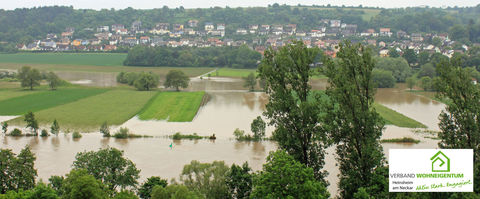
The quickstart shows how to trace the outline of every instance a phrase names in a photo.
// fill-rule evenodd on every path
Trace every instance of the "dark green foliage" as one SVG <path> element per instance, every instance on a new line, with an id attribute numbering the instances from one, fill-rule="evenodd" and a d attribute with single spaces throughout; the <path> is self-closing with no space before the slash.
<path id="1" fill-rule="evenodd" d="M 134 192 L 126 190 L 124 190 L 120 191 L 121 192 L 115 194 L 115 198 L 114 196 L 113 199 L 137 199 L 139 198 Z"/>
<path id="2" fill-rule="evenodd" d="M 398 58 L 380 58 L 376 59 L 376 61 L 375 68 L 391 72 L 397 83 L 398 82 L 405 82 L 406 78 L 411 75 L 411 69 L 405 59 L 400 57 Z"/>
<path id="3" fill-rule="evenodd" d="M 42 130 L 40 136 L 43 137 L 49 136 L 48 135 L 48 134 L 47 130 L 43 129 Z"/>
<path id="4" fill-rule="evenodd" d="M 72 138 L 75 139 L 80 139 L 82 137 L 81 133 L 80 133 L 76 131 L 72 133 Z"/>
<path id="5" fill-rule="evenodd" d="M 439 92 L 439 97 L 444 98 L 448 98 L 450 102 L 447 105 L 445 109 L 439 116 L 440 121 L 439 126 L 441 130 L 438 136 L 441 140 L 439 144 L 440 148 L 465 148 L 474 150 L 474 181 L 480 180 L 480 112 L 480 88 L 472 83 L 470 76 L 465 69 L 461 68 L 462 63 L 457 60 L 453 59 L 450 61 L 444 61 L 438 64 L 437 71 L 441 81 L 438 81 L 437 87 Z M 480 183 L 474 183 L 474 192 L 478 193 L 480 190 Z"/>
<path id="6" fill-rule="evenodd" d="M 151 194 L 153 190 L 154 187 L 157 186 L 166 187 L 168 184 L 167 180 L 161 178 L 156 176 L 151 176 L 153 177 L 150 177 L 139 187 L 138 192 L 138 196 L 143 199 L 149 199 L 151 198 Z"/>
<path id="7" fill-rule="evenodd" d="M 252 190 L 253 176 L 251 168 L 249 167 L 247 162 L 245 162 L 242 166 L 238 166 L 235 164 L 232 165 L 229 172 L 227 173 L 226 182 L 231 197 L 237 199 L 248 199 Z"/>
<path id="8" fill-rule="evenodd" d="M 431 90 L 432 88 L 432 80 L 429 76 L 425 76 L 420 79 L 421 86 L 424 90 L 425 91 Z"/>
<path id="9" fill-rule="evenodd" d="M 375 198 L 384 198 L 388 190 L 387 185 L 388 183 L 386 174 L 380 170 L 385 163 L 383 151 L 379 141 L 384 125 L 384 121 L 374 109 L 374 102 L 375 90 L 372 84 L 372 71 L 375 65 L 372 55 L 371 50 L 359 44 L 354 45 L 349 42 L 340 43 L 340 48 L 335 62 L 330 58 L 325 58 L 324 62 L 325 68 L 324 73 L 329 79 L 329 85 L 327 89 L 327 93 L 331 98 L 333 103 L 328 111 L 329 116 L 325 122 L 328 126 L 332 136 L 336 144 L 337 159 L 339 163 L 340 175 L 340 180 L 339 184 L 340 194 L 343 198 L 351 198 L 361 187 L 365 188 L 370 195 Z"/>
<path id="10" fill-rule="evenodd" d="M 182 134 L 179 132 L 176 133 L 172 136 L 170 137 L 174 140 L 188 139 L 192 140 L 203 139 L 207 137 L 203 136 L 199 136 L 197 133 L 189 134 Z"/>
<path id="11" fill-rule="evenodd" d="M 394 48 L 390 48 L 388 53 L 389 57 L 393 58 L 397 58 L 401 56 L 400 55 L 396 49 Z"/>
<path id="12" fill-rule="evenodd" d="M 257 118 L 252 121 L 251 126 L 251 131 L 253 132 L 254 136 L 255 139 L 258 140 L 262 139 L 265 135 L 266 124 L 260 116 L 257 117 Z"/>
<path id="13" fill-rule="evenodd" d="M 165 83 L 164 84 L 165 88 L 169 88 L 171 87 L 176 89 L 176 91 L 179 91 L 181 87 L 182 88 L 187 88 L 189 84 L 190 79 L 189 78 L 183 71 L 177 70 L 172 70 L 170 71 L 169 71 L 166 77 Z"/>
<path id="14" fill-rule="evenodd" d="M 254 91 L 254 89 L 257 83 L 257 81 L 254 73 L 253 72 L 248 75 L 248 76 L 243 78 L 245 82 L 244 83 L 244 87 L 249 89 L 249 91 Z"/>
<path id="15" fill-rule="evenodd" d="M 64 177 L 62 176 L 52 176 L 48 179 L 49 181 L 49 186 L 53 189 L 60 195 L 62 195 L 62 190 L 61 190 L 63 182 L 64 182 Z"/>
<path id="16" fill-rule="evenodd" d="M 33 87 L 38 86 L 40 85 L 41 75 L 38 69 L 32 69 L 31 67 L 27 66 L 23 66 L 22 68 L 18 70 L 18 74 L 17 76 L 18 78 L 21 82 L 21 86 L 30 88 L 30 90 L 33 90 Z"/>
<path id="17" fill-rule="evenodd" d="M 280 149 L 284 150 L 298 161 L 313 169 L 317 180 L 322 180 L 325 174 L 322 170 L 324 163 L 324 149 L 327 144 L 327 140 L 326 131 L 319 124 L 323 119 L 319 117 L 326 107 L 321 105 L 325 100 L 325 96 L 319 92 L 312 91 L 309 82 L 314 73 L 310 66 L 320 57 L 320 50 L 317 48 L 307 48 L 302 41 L 293 41 L 292 44 L 283 47 L 276 51 L 272 49 L 265 51 L 264 57 L 258 69 L 260 78 L 265 80 L 266 86 L 266 92 L 269 97 L 269 102 L 266 106 L 266 112 L 263 113 L 270 121 L 269 125 L 274 125 L 276 128 L 273 133 L 273 139 L 277 141 Z"/>
<path id="18" fill-rule="evenodd" d="M 32 189 L 35 185 L 35 179 L 37 175 L 37 171 L 34 167 L 34 163 L 36 159 L 35 155 L 33 154 L 27 145 L 17 156 L 9 149 L 0 149 L 0 194 L 4 194 L 8 191 L 17 191 L 21 189 L 25 190 Z"/>
<path id="19" fill-rule="evenodd" d="M 372 72 L 372 80 L 376 88 L 393 88 L 395 85 L 395 79 L 393 75 L 392 76 L 392 72 L 379 69 L 374 69 Z"/>
<path id="20" fill-rule="evenodd" d="M 261 54 L 244 45 L 239 47 L 220 47 L 198 48 L 185 47 L 181 48 L 163 47 L 157 47 L 137 46 L 130 50 L 124 64 L 130 66 L 167 66 L 190 67 L 220 67 L 247 68 L 255 68 L 257 63 L 261 58 Z"/>
<path id="21" fill-rule="evenodd" d="M 211 163 L 201 163 L 193 159 L 190 164 L 185 165 L 180 176 L 180 180 L 189 190 L 194 191 L 200 193 L 207 198 L 216 199 L 221 199 L 228 198 L 229 194 L 228 189 L 226 182 L 226 179 L 229 168 L 223 161 L 215 161 Z"/>
<path id="22" fill-rule="evenodd" d="M 110 132 L 109 127 L 106 121 L 102 124 L 102 125 L 100 129 L 100 133 L 104 134 L 103 135 L 103 137 L 110 137 Z"/>
<path id="23" fill-rule="evenodd" d="M 2 123 L 2 131 L 5 135 L 7 132 L 8 128 L 8 124 L 6 121 Z"/>
<path id="24" fill-rule="evenodd" d="M 429 62 L 430 60 L 430 54 L 428 53 L 429 52 L 423 51 L 419 53 L 418 56 L 418 61 L 419 65 L 423 65 Z"/>
<path id="25" fill-rule="evenodd" d="M 16 128 L 11 132 L 10 133 L 9 135 L 12 136 L 21 136 L 22 135 L 22 131 L 20 129 Z"/>
<path id="26" fill-rule="evenodd" d="M 419 75 L 418 76 L 419 78 L 427 76 L 431 78 L 433 78 L 437 75 L 436 74 L 435 68 L 432 63 L 428 63 L 423 65 L 420 67 Z"/>
<path id="27" fill-rule="evenodd" d="M 52 124 L 52 125 L 50 129 L 52 134 L 57 135 L 58 135 L 58 134 L 60 131 L 60 127 L 56 119 L 55 119 Z"/>
<path id="28" fill-rule="evenodd" d="M 91 175 L 84 169 L 74 169 L 70 171 L 70 172 L 63 181 L 61 188 L 62 198 L 65 199 L 87 199 L 85 198 L 94 199 L 106 199 L 107 197 L 106 188 L 101 181 L 96 179 Z"/>
<path id="29" fill-rule="evenodd" d="M 415 77 L 408 77 L 406 80 L 407 87 L 408 87 L 411 91 L 416 84 L 416 80 L 417 81 Z"/>
<path id="30" fill-rule="evenodd" d="M 121 72 L 117 75 L 117 79 L 116 77 L 118 83 L 127 84 L 131 86 L 133 86 L 136 79 L 138 78 L 139 74 L 134 72 Z"/>
<path id="31" fill-rule="evenodd" d="M 185 185 L 173 184 L 174 185 L 169 185 L 165 187 L 161 186 L 158 185 L 154 187 L 151 195 L 152 195 L 151 199 L 201 199 L 206 198 L 197 192 L 192 190 L 189 190 Z"/>
<path id="32" fill-rule="evenodd" d="M 34 115 L 33 112 L 29 111 L 31 112 L 26 113 L 24 117 L 25 117 L 24 120 L 27 124 L 26 126 L 27 128 L 31 128 L 33 130 L 34 134 L 37 134 L 37 131 L 39 127 L 38 125 L 38 121 L 36 120 Z"/>
<path id="33" fill-rule="evenodd" d="M 41 182 L 37 184 L 33 190 L 31 190 L 31 194 L 25 199 L 57 199 L 59 198 L 55 190 L 45 184 Z"/>
<path id="34" fill-rule="evenodd" d="M 258 173 L 253 182 L 254 186 L 251 196 L 253 198 L 296 198 L 301 199 L 316 198 L 320 199 L 329 197 L 329 193 L 323 183 L 315 180 L 313 169 L 309 168 L 297 161 L 291 156 L 284 151 L 280 150 L 281 151 L 271 152 L 267 159 L 267 163 L 263 165 L 263 170 Z"/>
<path id="35" fill-rule="evenodd" d="M 73 168 L 78 169 L 86 169 L 86 171 L 107 186 L 109 190 L 113 191 L 118 187 L 122 188 L 133 187 L 137 186 L 137 181 L 139 177 L 140 170 L 138 170 L 133 162 L 123 157 L 123 151 L 113 148 L 105 148 L 97 151 L 93 151 L 83 152 L 77 153 L 76 158 L 73 164 Z"/>
<path id="36" fill-rule="evenodd" d="M 151 72 L 141 72 L 138 76 L 134 82 L 134 85 L 138 90 L 143 91 L 148 91 L 157 87 L 159 82 L 158 75 L 154 74 Z"/>
<path id="37" fill-rule="evenodd" d="M 46 79 L 51 90 L 56 90 L 58 86 L 62 83 L 62 80 L 53 72 L 49 72 L 47 75 Z"/>
<path id="38" fill-rule="evenodd" d="M 417 55 L 413 49 L 405 49 L 403 56 L 408 63 L 409 65 L 413 65 L 413 64 L 417 63 Z"/>

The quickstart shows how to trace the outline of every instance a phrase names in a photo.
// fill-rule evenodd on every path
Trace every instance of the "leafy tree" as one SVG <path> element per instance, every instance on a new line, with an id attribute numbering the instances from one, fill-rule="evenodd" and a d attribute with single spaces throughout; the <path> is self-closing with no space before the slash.
<path id="1" fill-rule="evenodd" d="M 403 56 L 410 66 L 411 65 L 412 65 L 416 63 L 417 61 L 417 56 L 414 50 L 412 49 L 405 49 Z"/>
<path id="2" fill-rule="evenodd" d="M 52 176 L 48 179 L 49 183 L 49 186 L 53 189 L 61 196 L 63 194 L 62 189 L 62 185 L 65 179 L 63 176 Z"/>
<path id="3" fill-rule="evenodd" d="M 110 132 L 109 127 L 106 121 L 102 124 L 102 125 L 100 129 L 100 133 L 104 134 L 103 135 L 103 137 L 110 137 Z"/>
<path id="4" fill-rule="evenodd" d="M 403 58 L 378 58 L 375 66 L 376 69 L 381 69 L 386 71 L 390 71 L 397 82 L 405 82 L 405 80 L 411 73 L 411 69 L 408 64 L 406 60 Z"/>
<path id="5" fill-rule="evenodd" d="M 36 159 L 35 155 L 33 154 L 27 145 L 17 156 L 10 150 L 6 149 L 0 149 L 0 194 L 4 194 L 8 191 L 17 191 L 21 189 L 25 190 L 32 189 L 35 185 L 35 179 L 37 175 L 37 171 L 34 167 L 34 163 Z"/>
<path id="6" fill-rule="evenodd" d="M 379 88 L 393 88 L 395 85 L 395 79 L 392 74 L 392 72 L 379 69 L 374 69 L 372 73 L 372 80 L 376 87 Z"/>
<path id="7" fill-rule="evenodd" d="M 138 196 L 143 199 L 147 199 L 151 198 L 151 194 L 155 186 L 159 186 L 166 187 L 168 184 L 167 180 L 161 179 L 162 178 L 155 176 L 151 176 L 153 177 L 148 178 L 140 187 L 138 190 Z"/>
<path id="8" fill-rule="evenodd" d="M 56 90 L 57 88 L 60 84 L 62 82 L 60 78 L 53 72 L 49 72 L 47 75 L 47 81 L 51 90 Z"/>
<path id="9" fill-rule="evenodd" d="M 434 37 L 432 40 L 432 45 L 436 46 L 437 47 L 441 47 L 443 43 L 441 39 L 438 37 Z"/>
<path id="10" fill-rule="evenodd" d="M 5 135 L 8 129 L 8 124 L 6 121 L 2 123 L 2 131 Z"/>
<path id="11" fill-rule="evenodd" d="M 407 87 L 411 90 L 412 90 L 416 83 L 416 79 L 413 77 L 408 77 L 406 80 Z"/>
<path id="12" fill-rule="evenodd" d="M 427 76 L 431 78 L 434 78 L 436 75 L 435 67 L 431 63 L 427 63 L 427 64 L 421 66 L 419 73 L 419 77 L 422 77 Z"/>
<path id="13" fill-rule="evenodd" d="M 430 90 L 432 87 L 432 80 L 429 76 L 425 76 L 420 79 L 421 85 L 421 86 L 424 90 L 425 91 Z"/>
<path id="14" fill-rule="evenodd" d="M 158 81 L 158 76 L 150 72 L 146 73 L 147 72 L 143 72 L 139 74 L 137 78 L 134 82 L 134 86 L 139 90 L 144 91 L 148 91 L 153 88 L 156 88 L 158 85 L 159 79 Z"/>
<path id="15" fill-rule="evenodd" d="M 34 115 L 33 112 L 29 111 L 31 112 L 29 112 L 24 116 L 24 120 L 27 124 L 26 128 L 31 128 L 36 136 L 39 127 L 38 125 L 38 121 L 36 120 Z"/>
<path id="16" fill-rule="evenodd" d="M 127 84 L 128 82 L 127 78 L 126 77 L 126 73 L 122 71 L 122 72 L 119 73 L 116 77 L 116 81 L 119 83 Z"/>
<path id="17" fill-rule="evenodd" d="M 388 54 L 389 56 L 393 58 L 397 58 L 401 56 L 400 55 L 395 48 L 390 48 Z"/>
<path id="18" fill-rule="evenodd" d="M 138 199 L 139 197 L 135 195 L 135 193 L 131 191 L 126 190 L 122 190 L 122 191 L 114 195 L 116 196 L 112 198 L 114 199 Z"/>
<path id="19" fill-rule="evenodd" d="M 265 135 L 266 124 L 260 116 L 259 115 L 256 119 L 255 118 L 251 124 L 251 131 L 253 132 L 254 136 L 255 139 L 258 140 L 264 137 Z"/>
<path id="20" fill-rule="evenodd" d="M 70 172 L 63 181 L 61 188 L 62 192 L 62 198 L 67 199 L 85 199 L 87 198 L 92 199 L 107 199 L 107 194 L 106 189 L 102 183 L 94 177 L 90 175 L 88 171 L 84 169 L 74 169 L 70 171 Z"/>
<path id="21" fill-rule="evenodd" d="M 428 53 L 429 52 L 423 51 L 419 53 L 418 56 L 418 61 L 419 65 L 423 65 L 429 62 L 430 60 L 430 54 Z"/>
<path id="22" fill-rule="evenodd" d="M 322 120 L 319 116 L 323 110 L 322 101 L 324 96 L 319 92 L 312 91 L 309 82 L 314 70 L 310 67 L 319 56 L 320 52 L 318 48 L 307 48 L 302 41 L 293 41 L 293 43 L 283 47 L 276 51 L 272 49 L 265 51 L 264 57 L 258 69 L 260 78 L 264 79 L 266 83 L 266 92 L 269 97 L 269 102 L 266 106 L 266 111 L 264 114 L 276 128 L 273 133 L 273 139 L 277 141 L 280 149 L 285 150 L 288 154 L 292 155 L 295 159 L 313 169 L 316 179 L 322 180 L 325 174 L 322 170 L 324 163 L 324 158 L 327 139 L 325 131 L 319 124 Z"/>
<path id="23" fill-rule="evenodd" d="M 245 88 L 249 88 L 249 91 L 254 91 L 254 89 L 257 83 L 257 81 L 254 73 L 253 72 L 248 75 L 248 76 L 243 78 L 245 82 L 244 85 Z"/>
<path id="24" fill-rule="evenodd" d="M 32 89 L 33 91 L 33 87 L 41 85 L 40 84 L 41 76 L 40 72 L 36 69 L 32 69 L 31 67 L 27 66 L 23 66 L 22 68 L 18 70 L 18 74 L 17 76 L 18 78 L 21 82 L 21 87 L 29 87 L 31 91 Z"/>
<path id="25" fill-rule="evenodd" d="M 456 24 L 449 29 L 449 34 L 452 40 L 459 41 L 461 41 L 468 40 L 469 36 L 469 35 L 468 31 L 466 27 L 460 24 Z"/>
<path id="26" fill-rule="evenodd" d="M 114 191 L 117 187 L 124 188 L 131 187 L 135 187 L 138 182 L 136 181 L 139 177 L 140 170 L 138 170 L 133 162 L 123 157 L 123 151 L 113 148 L 107 148 L 96 151 L 80 152 L 76 154 L 76 159 L 73 164 L 74 169 L 86 169 L 86 171 L 107 186 L 109 190 Z"/>
<path id="27" fill-rule="evenodd" d="M 165 87 L 168 88 L 172 87 L 176 89 L 176 91 L 179 91 L 179 88 L 187 88 L 189 84 L 189 80 L 190 81 L 187 75 L 185 75 L 183 71 L 177 70 L 173 70 L 169 71 L 166 77 L 166 80 L 164 84 Z"/>
<path id="28" fill-rule="evenodd" d="M 249 167 L 247 162 L 245 162 L 242 166 L 238 166 L 235 164 L 232 165 L 229 172 L 227 173 L 226 182 L 227 185 L 229 190 L 229 193 L 232 198 L 241 199 L 245 199 L 249 198 L 251 191 L 252 191 L 253 175 L 251 172 L 251 168 Z"/>
<path id="29" fill-rule="evenodd" d="M 60 127 L 56 119 L 55 118 L 52 124 L 50 129 L 52 134 L 57 135 L 58 135 L 58 134 L 60 131 Z"/>
<path id="30" fill-rule="evenodd" d="M 263 165 L 263 169 L 253 181 L 254 187 L 250 197 L 254 198 L 328 198 L 329 194 L 326 188 L 322 182 L 316 181 L 314 174 L 313 169 L 309 168 L 297 161 L 291 156 L 284 151 L 280 150 L 281 151 L 271 152 L 267 158 L 267 163 Z"/>
<path id="31" fill-rule="evenodd" d="M 445 109 L 439 116 L 440 121 L 439 126 L 441 131 L 438 136 L 441 140 L 439 144 L 441 148 L 459 149 L 466 148 L 474 150 L 474 182 L 480 180 L 480 138 L 480 105 L 478 101 L 480 98 L 480 88 L 472 83 L 469 75 L 466 70 L 461 68 L 462 63 L 454 59 L 450 61 L 442 61 L 437 67 L 437 71 L 441 80 L 438 84 L 439 97 L 446 98 L 450 100 Z M 474 192 L 477 193 L 480 191 L 480 183 L 474 183 Z"/>
<path id="32" fill-rule="evenodd" d="M 331 96 L 332 102 L 328 111 L 329 116 L 325 122 L 328 126 L 332 136 L 336 144 L 337 159 L 339 163 L 340 177 L 339 185 L 340 193 L 343 198 L 351 198 L 361 187 L 365 188 L 370 195 L 375 198 L 385 198 L 387 193 L 388 187 L 387 175 L 382 170 L 385 160 L 382 148 L 379 141 L 384 125 L 384 121 L 376 111 L 373 106 L 374 102 L 375 90 L 372 83 L 372 71 L 375 65 L 372 55 L 371 50 L 359 44 L 352 45 L 349 41 L 340 44 L 340 48 L 335 63 L 330 57 L 325 57 L 324 62 L 325 68 L 323 72 L 329 79 L 329 86 L 327 89 L 327 95 Z"/>
<path id="33" fill-rule="evenodd" d="M 184 185 L 172 184 L 174 185 L 169 185 L 165 187 L 158 185 L 154 187 L 151 195 L 152 195 L 151 199 L 201 199 L 206 198 L 199 193 L 191 190 L 190 190 Z"/>
<path id="34" fill-rule="evenodd" d="M 201 163 L 193 159 L 190 164 L 185 165 L 180 176 L 180 181 L 190 190 L 195 191 L 200 193 L 207 198 L 213 198 L 217 199 L 228 198 L 229 194 L 227 185 L 226 184 L 226 178 L 229 168 L 223 161 L 215 161 L 212 163 Z"/>
<path id="35" fill-rule="evenodd" d="M 40 181 L 31 192 L 28 197 L 25 198 L 27 199 L 57 199 L 59 198 L 55 190 L 45 184 L 41 182 Z"/>

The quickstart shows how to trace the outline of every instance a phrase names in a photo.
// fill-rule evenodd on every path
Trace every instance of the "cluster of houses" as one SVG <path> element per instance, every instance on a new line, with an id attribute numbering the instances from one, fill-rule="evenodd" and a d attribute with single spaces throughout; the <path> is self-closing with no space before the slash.
<path id="1" fill-rule="evenodd" d="M 226 34 L 226 24 L 216 24 L 208 22 L 200 24 L 199 20 L 190 20 L 185 24 L 158 23 L 152 28 L 148 29 L 143 27 L 141 21 L 134 21 L 129 29 L 121 24 L 114 24 L 110 26 L 100 26 L 95 29 L 91 28 L 88 30 L 95 31 L 94 38 L 74 38 L 75 28 L 68 28 L 60 34 L 48 34 L 44 40 L 35 41 L 29 44 L 20 44 L 16 46 L 21 50 L 42 51 L 112 51 L 120 47 L 132 47 L 138 45 L 179 47 L 181 46 L 200 47 L 225 46 L 234 46 L 247 45 L 261 53 L 269 47 L 276 48 L 283 46 L 295 39 L 302 40 L 309 47 L 317 46 L 335 57 L 336 49 L 342 38 L 349 37 L 357 38 L 352 42 L 360 42 L 378 47 L 380 56 L 388 56 L 388 49 L 393 48 L 401 53 L 402 49 L 410 48 L 419 51 L 426 50 L 430 52 L 436 52 L 451 56 L 455 51 L 445 47 L 453 45 L 454 41 L 450 41 L 447 34 L 434 34 L 408 33 L 400 30 L 393 33 L 390 28 L 369 29 L 358 33 L 356 24 L 346 24 L 339 20 L 331 20 L 325 19 L 319 21 L 318 28 L 307 31 L 297 30 L 297 24 L 275 25 L 266 25 L 252 24 L 247 27 L 232 30 L 227 34 L 238 35 L 250 35 L 249 40 L 234 40 Z M 428 45 L 423 41 L 438 37 L 442 42 L 441 46 Z M 385 43 L 378 38 L 393 37 L 394 42 Z"/>

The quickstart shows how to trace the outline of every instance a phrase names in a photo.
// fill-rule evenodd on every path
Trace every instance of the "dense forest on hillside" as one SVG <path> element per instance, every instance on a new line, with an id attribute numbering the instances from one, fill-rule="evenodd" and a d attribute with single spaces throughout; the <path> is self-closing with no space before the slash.
<path id="1" fill-rule="evenodd" d="M 155 47 L 157 48 L 142 46 L 137 46 L 130 50 L 126 59 L 123 65 L 136 66 L 169 66 L 192 67 L 214 67 L 223 66 L 237 68 L 256 68 L 261 58 L 261 54 L 244 45 L 239 47 L 221 47 L 199 48 L 184 47 L 180 48 L 164 47 Z"/>
<path id="2" fill-rule="evenodd" d="M 224 8 L 216 7 L 205 9 L 186 9 L 182 7 L 173 9 L 166 7 L 157 9 L 139 10 L 130 8 L 119 10 L 110 9 L 96 10 L 75 9 L 71 7 L 41 7 L 28 9 L 0 10 L 0 42 L 27 43 L 35 39 L 44 38 L 47 33 L 60 33 L 68 27 L 77 28 L 74 37 L 81 38 L 93 33 L 83 29 L 88 28 L 95 28 L 102 25 L 123 24 L 129 27 L 134 20 L 141 20 L 144 28 L 152 28 L 155 24 L 160 22 L 173 24 L 178 23 L 184 24 L 191 19 L 199 19 L 199 27 L 203 27 L 205 22 L 220 23 L 225 23 L 227 34 L 232 33 L 239 27 L 246 27 L 250 24 L 297 24 L 297 30 L 310 30 L 319 27 L 321 19 L 340 19 L 344 23 L 358 25 L 358 32 L 371 28 L 390 27 L 393 31 L 402 30 L 409 32 L 436 32 L 441 33 L 455 31 L 454 35 L 465 40 L 478 43 L 480 39 L 480 21 L 478 17 L 480 13 L 480 6 L 464 8 L 411 8 L 393 9 L 350 7 L 311 6 L 291 6 L 274 4 L 268 7 L 236 8 Z M 455 30 L 450 30 L 455 26 Z"/>

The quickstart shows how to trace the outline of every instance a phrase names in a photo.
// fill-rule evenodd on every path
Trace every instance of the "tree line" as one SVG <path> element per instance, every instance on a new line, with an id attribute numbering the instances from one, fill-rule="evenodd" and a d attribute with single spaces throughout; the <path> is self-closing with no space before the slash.
<path id="1" fill-rule="evenodd" d="M 227 24 L 226 30 L 227 34 L 233 34 L 237 28 L 244 28 L 251 24 L 297 24 L 297 29 L 306 31 L 318 28 L 320 19 L 339 19 L 348 24 L 357 24 L 360 32 L 369 28 L 378 29 L 382 27 L 389 27 L 395 31 L 402 30 L 409 33 L 422 32 L 428 33 L 435 32 L 450 32 L 454 39 L 466 39 L 471 42 L 479 42 L 480 23 L 477 18 L 480 7 L 452 8 L 443 9 L 437 8 L 399 8 L 391 9 L 375 8 L 380 10 L 379 14 L 370 19 L 361 17 L 372 11 L 361 7 L 356 9 L 340 7 L 322 6 L 294 6 L 274 4 L 267 7 L 241 8 L 219 7 L 190 9 L 178 8 L 169 8 L 165 6 L 162 8 L 145 10 L 129 8 L 118 10 L 112 9 L 92 10 L 61 6 L 28 8 L 30 9 L 0 10 L 0 37 L 2 41 L 17 43 L 28 43 L 36 39 L 42 39 L 49 33 L 59 34 L 68 27 L 76 28 L 74 38 L 91 38 L 95 32 L 86 28 L 95 28 L 102 25 L 123 24 L 128 27 L 136 20 L 141 20 L 144 27 L 153 28 L 155 24 L 161 22 L 173 24 L 177 23 L 184 24 L 191 19 L 196 19 L 200 21 L 199 26 L 201 27 L 207 22 Z"/>
<path id="2" fill-rule="evenodd" d="M 204 48 L 184 47 L 180 48 L 166 47 L 157 47 L 137 46 L 129 51 L 126 59 L 123 64 L 129 66 L 168 66 L 191 67 L 221 67 L 244 68 L 257 68 L 257 63 L 261 58 L 261 54 L 244 45 L 237 47 L 212 47 Z"/>

